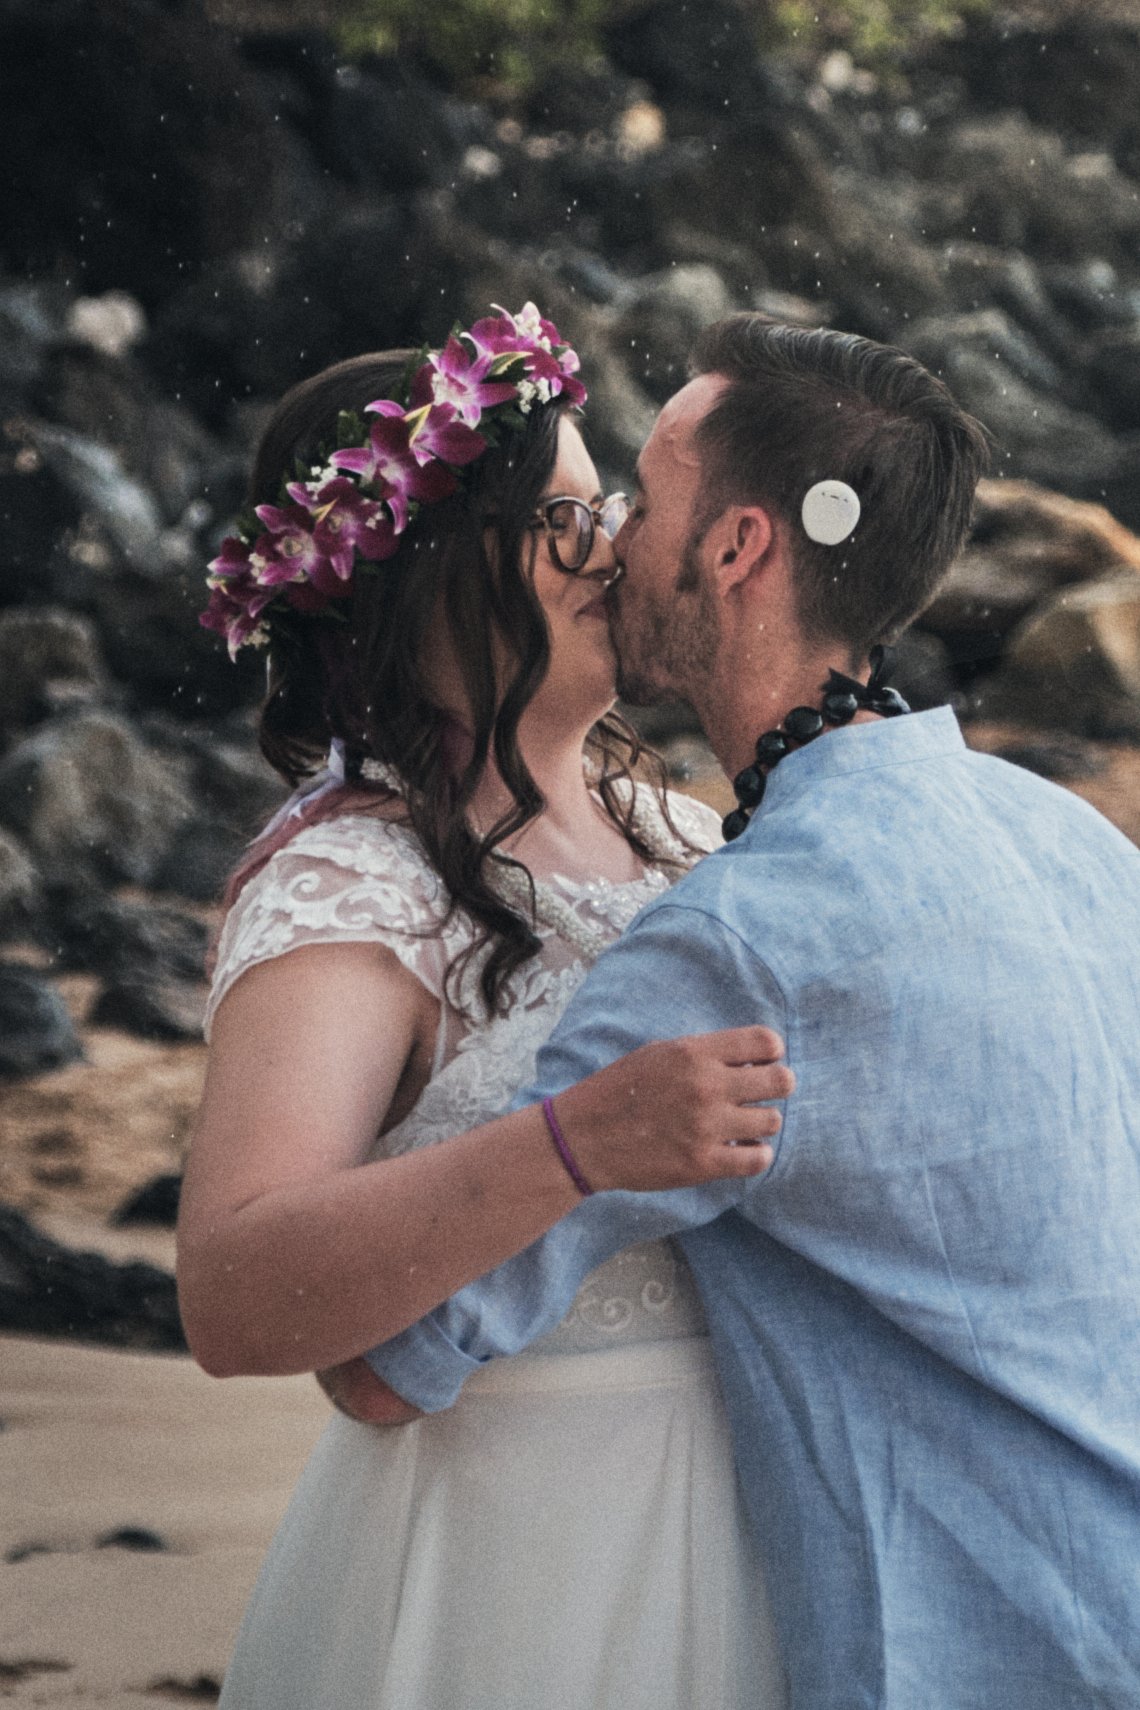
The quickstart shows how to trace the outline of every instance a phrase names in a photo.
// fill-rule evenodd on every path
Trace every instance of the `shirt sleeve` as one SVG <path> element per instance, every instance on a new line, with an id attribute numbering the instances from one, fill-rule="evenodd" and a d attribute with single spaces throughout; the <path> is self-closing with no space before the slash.
<path id="1" fill-rule="evenodd" d="M 701 1226 L 761 1189 L 765 1178 L 721 1181 L 663 1193 L 604 1192 L 587 1199 L 536 1243 L 453 1297 L 425 1319 L 367 1355 L 375 1372 L 406 1399 L 429 1413 L 452 1404 L 467 1377 L 492 1357 L 518 1352 L 561 1321 L 588 1272 L 630 1244 Z M 518 1096 L 516 1108 L 556 1094 L 648 1042 L 731 1027 L 764 1023 L 785 1035 L 785 1005 L 778 985 L 749 947 L 717 919 L 694 908 L 665 903 L 654 906 L 598 961 L 539 1056 L 535 1082 Z"/>

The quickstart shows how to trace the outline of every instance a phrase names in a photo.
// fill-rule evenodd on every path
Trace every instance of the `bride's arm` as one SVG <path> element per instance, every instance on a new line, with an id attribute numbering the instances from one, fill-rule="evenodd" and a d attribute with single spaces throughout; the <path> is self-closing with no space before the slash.
<path id="1" fill-rule="evenodd" d="M 776 1169 L 745 1182 L 709 1180 L 674 1193 L 605 1193 L 586 1200 L 531 1246 L 463 1290 L 421 1322 L 365 1357 L 383 1384 L 373 1391 L 354 1365 L 354 1394 L 337 1396 L 358 1416 L 388 1424 L 406 1417 L 405 1402 L 432 1412 L 454 1403 L 465 1381 L 489 1359 L 520 1352 L 560 1321 L 589 1271 L 633 1242 L 696 1229 L 737 1208 L 765 1223 L 764 1203 L 780 1205 L 782 1181 L 804 1169 L 805 1128 L 810 1161 L 810 1119 L 796 1123 L 794 1100 L 778 1143 Z M 644 914 L 595 965 L 538 1056 L 535 1080 L 521 1098 L 587 1096 L 602 1077 L 590 1072 L 605 1063 L 616 1073 L 637 1062 L 647 1039 L 668 1038 L 683 1028 L 730 1029 L 761 1015 L 786 1036 L 794 1052 L 798 1019 L 778 979 L 746 941 L 711 913 L 666 898 Z M 626 1110 L 635 1117 L 638 1099 L 631 1086 Z M 732 1040 L 730 1031 L 700 1035 L 707 1040 Z M 573 1116 L 566 1128 L 573 1144 L 579 1139 Z M 655 1137 L 645 1135 L 641 1143 L 652 1151 Z"/>
<path id="2" fill-rule="evenodd" d="M 309 945 L 250 968 L 227 992 L 215 1016 L 206 1084 L 185 1177 L 179 1228 L 179 1293 L 187 1336 L 199 1362 L 214 1375 L 303 1372 L 339 1364 L 410 1325 L 460 1288 L 532 1242 L 579 1203 L 536 1106 L 514 1112 L 447 1142 L 387 1160 L 364 1162 L 411 1065 L 433 1039 L 436 1010 L 417 980 L 389 952 L 368 944 Z M 780 1042 L 759 1027 L 742 1034 L 651 1046 L 561 1095 L 585 1171 L 595 1171 L 598 1187 L 658 1188 L 760 1172 L 771 1158 L 767 1147 L 733 1145 L 775 1133 L 776 1115 L 751 1101 L 787 1096 L 791 1080 L 775 1062 Z"/>

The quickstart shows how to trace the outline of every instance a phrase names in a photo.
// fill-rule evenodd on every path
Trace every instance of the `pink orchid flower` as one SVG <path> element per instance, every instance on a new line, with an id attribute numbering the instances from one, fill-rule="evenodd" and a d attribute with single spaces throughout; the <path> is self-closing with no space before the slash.
<path id="1" fill-rule="evenodd" d="M 433 403 L 451 406 L 465 425 L 473 429 L 477 426 L 483 411 L 512 400 L 515 388 L 510 382 L 488 379 L 493 359 L 491 352 L 471 352 L 461 339 L 452 334 L 441 351 L 429 359 L 416 377 L 420 382 L 426 371 L 430 387 L 430 398 Z M 428 400 L 414 397 L 417 404 Z"/>
<path id="2" fill-rule="evenodd" d="M 551 322 L 543 320 L 534 305 L 528 303 L 518 316 L 513 316 L 496 305 L 497 314 L 479 319 L 471 329 L 470 336 L 478 349 L 494 356 L 516 353 L 524 354 L 538 349 L 550 351 L 558 338 L 557 330 Z"/>
<path id="3" fill-rule="evenodd" d="M 289 495 L 313 517 L 313 537 L 319 549 L 332 563 L 345 549 L 373 562 L 389 558 L 397 549 L 399 542 L 388 504 L 366 498 L 349 477 L 340 476 L 312 485 L 293 483 L 287 489 Z"/>
<path id="4" fill-rule="evenodd" d="M 476 322 L 471 329 L 470 336 L 480 351 L 494 359 L 525 354 L 534 348 L 534 342 L 519 332 L 512 318 L 504 315 L 483 318 Z M 504 364 L 496 364 L 501 368 Z"/>
<path id="5" fill-rule="evenodd" d="M 474 460 L 487 448 L 487 439 L 457 418 L 456 408 L 449 404 L 426 404 L 409 416 L 411 449 L 417 461 L 427 469 L 437 460 L 442 464 L 462 466 Z M 510 391 L 513 398 L 516 389 L 511 385 Z"/>
<path id="6" fill-rule="evenodd" d="M 207 607 L 199 616 L 201 626 L 225 637 L 230 658 L 234 659 L 243 644 L 268 639 L 261 621 L 261 613 L 274 597 L 273 591 L 259 588 L 247 571 L 244 580 L 228 572 L 224 580 L 212 582 Z"/>
<path id="7" fill-rule="evenodd" d="M 518 331 L 534 343 L 550 349 L 560 346 L 563 342 L 556 326 L 549 320 L 543 317 L 533 301 L 528 301 L 513 319 Z"/>
<path id="8" fill-rule="evenodd" d="M 540 396 L 546 386 L 545 397 L 552 398 L 561 395 L 566 397 L 571 404 L 580 405 L 584 403 L 587 395 L 585 386 L 574 376 L 565 360 L 539 349 L 527 357 L 527 378 L 540 387 Z M 577 367 L 577 357 L 573 363 Z"/>
<path id="9" fill-rule="evenodd" d="M 220 580 L 249 576 L 251 547 L 236 536 L 227 536 L 222 541 L 218 556 L 207 565 L 208 585 L 215 588 Z"/>
<path id="10" fill-rule="evenodd" d="M 577 355 L 570 347 L 562 345 L 556 325 L 541 316 L 534 303 L 527 303 L 516 317 L 501 310 L 497 316 L 481 319 L 472 329 L 471 336 L 482 351 L 493 356 L 492 372 L 500 372 L 508 366 L 512 357 L 521 357 L 524 367 L 524 377 L 518 384 L 520 399 L 526 409 L 536 398 L 543 403 L 562 394 L 571 404 L 582 405 L 587 396 L 585 386 L 574 377 L 580 365 Z"/>
<path id="11" fill-rule="evenodd" d="M 411 449 L 410 432 L 401 407 L 385 399 L 365 407 L 380 418 L 372 424 L 368 446 L 337 451 L 330 460 L 335 466 L 355 474 L 389 505 L 396 533 L 402 533 L 407 525 L 409 500 L 427 502 L 447 496 L 456 486 L 454 474 L 436 462 L 423 469 Z"/>
<path id="12" fill-rule="evenodd" d="M 315 538 L 312 519 L 304 508 L 296 504 L 283 507 L 264 505 L 256 507 L 256 513 L 268 531 L 255 543 L 251 563 L 258 581 L 262 586 L 276 586 L 295 581 L 308 580 L 319 586 L 326 584 L 330 574 L 345 582 L 352 575 L 353 549 L 341 542 L 331 552 L 324 550 Z"/>

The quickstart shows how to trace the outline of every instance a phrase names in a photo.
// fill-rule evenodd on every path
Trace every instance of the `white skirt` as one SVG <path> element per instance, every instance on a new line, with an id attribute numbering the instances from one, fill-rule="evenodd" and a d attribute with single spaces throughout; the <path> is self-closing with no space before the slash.
<path id="1" fill-rule="evenodd" d="M 318 1442 L 270 1550 L 246 1613 L 221 1700 L 223 1710 L 780 1710 L 786 1695 L 763 1583 L 749 1544 L 709 1344 L 704 1337 L 573 1354 L 524 1356 L 493 1363 L 470 1380 L 454 1409 L 399 1428 L 373 1428 L 336 1416 Z"/>

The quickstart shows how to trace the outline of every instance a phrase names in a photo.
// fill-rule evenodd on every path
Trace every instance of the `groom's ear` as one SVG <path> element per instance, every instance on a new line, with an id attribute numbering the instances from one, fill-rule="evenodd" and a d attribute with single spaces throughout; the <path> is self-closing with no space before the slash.
<path id="1" fill-rule="evenodd" d="M 711 570 L 719 592 L 724 596 L 767 567 L 776 541 L 776 532 L 770 512 L 759 506 L 730 506 L 708 531 L 707 540 L 711 555 Z"/>

